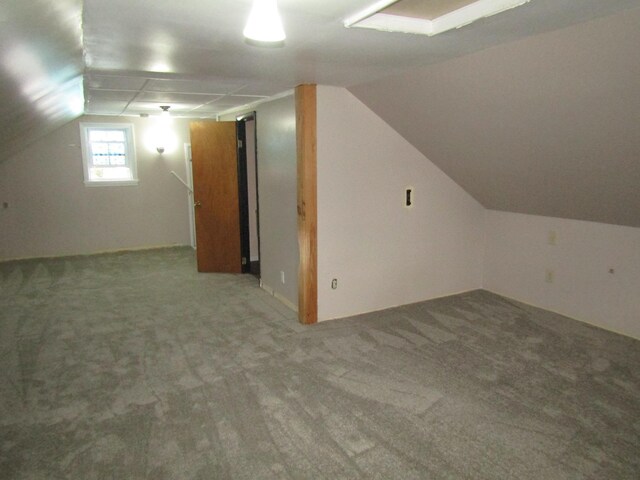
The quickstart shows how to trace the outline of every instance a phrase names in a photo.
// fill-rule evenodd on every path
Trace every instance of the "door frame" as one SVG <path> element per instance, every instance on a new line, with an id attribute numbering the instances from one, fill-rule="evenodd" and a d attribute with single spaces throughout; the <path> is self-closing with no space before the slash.
<path id="1" fill-rule="evenodd" d="M 240 198 L 241 204 L 240 208 L 241 216 L 240 222 L 241 226 L 241 244 L 243 257 L 247 258 L 246 271 L 243 267 L 243 273 L 249 272 L 251 262 L 250 239 L 250 230 L 249 226 L 250 214 L 248 207 L 248 170 L 247 165 L 248 157 L 246 149 L 246 122 L 253 120 L 254 124 L 254 163 L 256 194 L 256 221 L 258 248 L 258 253 L 259 263 L 261 258 L 260 247 L 260 212 L 258 169 L 257 142 L 257 116 L 255 111 L 236 116 L 239 145 L 238 157 L 239 169 L 239 182 L 243 182 L 244 186 L 239 184 L 240 190 Z M 240 169 L 243 169 L 242 176 Z"/>
<path id="2" fill-rule="evenodd" d="M 186 180 L 189 188 L 187 197 L 189 217 L 190 239 L 190 244 L 193 249 L 196 249 L 195 220 L 195 216 L 193 194 L 193 175 L 192 168 L 191 143 L 184 143 L 185 166 L 186 176 Z"/>
<path id="3" fill-rule="evenodd" d="M 242 273 L 250 273 L 250 254 L 248 192 L 247 164 L 246 143 L 246 135 L 245 122 L 236 119 L 237 151 L 237 164 L 239 215 L 240 237 L 241 269 Z"/>

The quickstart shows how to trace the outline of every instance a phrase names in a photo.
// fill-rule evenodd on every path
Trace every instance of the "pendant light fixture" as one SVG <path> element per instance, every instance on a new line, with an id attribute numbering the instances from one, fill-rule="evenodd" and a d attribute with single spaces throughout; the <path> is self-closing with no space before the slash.
<path id="1" fill-rule="evenodd" d="M 166 119 L 170 119 L 171 115 L 169 111 L 170 107 L 171 106 L 162 105 L 164 106 L 160 106 L 161 112 L 161 117 L 166 120 Z"/>
<path id="2" fill-rule="evenodd" d="M 250 41 L 267 44 L 276 44 L 284 42 L 286 37 L 277 5 L 277 0 L 254 0 L 254 2 L 246 25 L 243 34 Z"/>

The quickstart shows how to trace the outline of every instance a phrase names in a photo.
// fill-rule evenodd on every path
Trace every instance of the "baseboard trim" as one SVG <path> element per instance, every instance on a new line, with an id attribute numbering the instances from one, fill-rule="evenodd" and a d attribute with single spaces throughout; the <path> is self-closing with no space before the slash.
<path id="1" fill-rule="evenodd" d="M 436 297 L 429 297 L 421 300 L 411 301 L 408 303 L 396 304 L 379 308 L 376 308 L 372 310 L 362 311 L 356 313 L 352 313 L 345 316 L 323 318 L 319 318 L 318 322 L 323 322 L 328 321 L 339 320 L 367 314 L 371 313 L 380 312 L 386 310 L 424 302 L 439 299 L 463 294 L 483 289 L 481 287 L 477 287 L 469 289 L 435 296 Z"/>
<path id="2" fill-rule="evenodd" d="M 260 279 L 260 287 L 283 304 L 294 312 L 298 313 L 298 309 L 296 305 L 295 305 L 290 301 L 282 295 L 266 284 Z"/>
<path id="3" fill-rule="evenodd" d="M 18 257 L 4 259 L 0 259 L 0 263 L 19 261 L 25 261 L 42 260 L 57 259 L 71 257 L 81 257 L 97 255 L 101 255 L 121 253 L 142 251 L 167 249 L 172 248 L 180 248 L 185 247 L 194 248 L 188 244 L 171 244 L 169 245 L 143 246 L 141 247 L 129 247 L 118 249 L 103 250 L 85 253 L 73 253 L 54 255 Z"/>
<path id="4" fill-rule="evenodd" d="M 554 310 L 550 308 L 530 303 L 487 288 L 481 288 L 483 290 L 512 301 L 520 303 L 527 306 L 547 311 L 590 326 L 596 328 L 612 333 L 616 334 L 640 341 L 640 336 L 635 336 L 631 334 L 614 329 L 605 327 L 587 320 L 577 318 L 562 312 Z"/>

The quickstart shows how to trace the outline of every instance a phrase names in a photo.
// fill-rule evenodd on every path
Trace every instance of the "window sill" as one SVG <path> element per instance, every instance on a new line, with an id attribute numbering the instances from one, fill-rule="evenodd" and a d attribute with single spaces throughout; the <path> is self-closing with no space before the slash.
<path id="1" fill-rule="evenodd" d="M 138 186 L 138 180 L 118 181 L 84 181 L 85 186 L 90 187 L 95 187 L 118 186 Z"/>

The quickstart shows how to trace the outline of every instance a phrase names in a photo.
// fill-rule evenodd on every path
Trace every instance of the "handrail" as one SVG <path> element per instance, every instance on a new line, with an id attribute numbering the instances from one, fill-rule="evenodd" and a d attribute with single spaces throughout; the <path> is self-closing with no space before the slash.
<path id="1" fill-rule="evenodd" d="M 174 171 L 169 172 L 176 177 L 189 191 L 189 192 L 193 193 L 193 189 Z"/>

